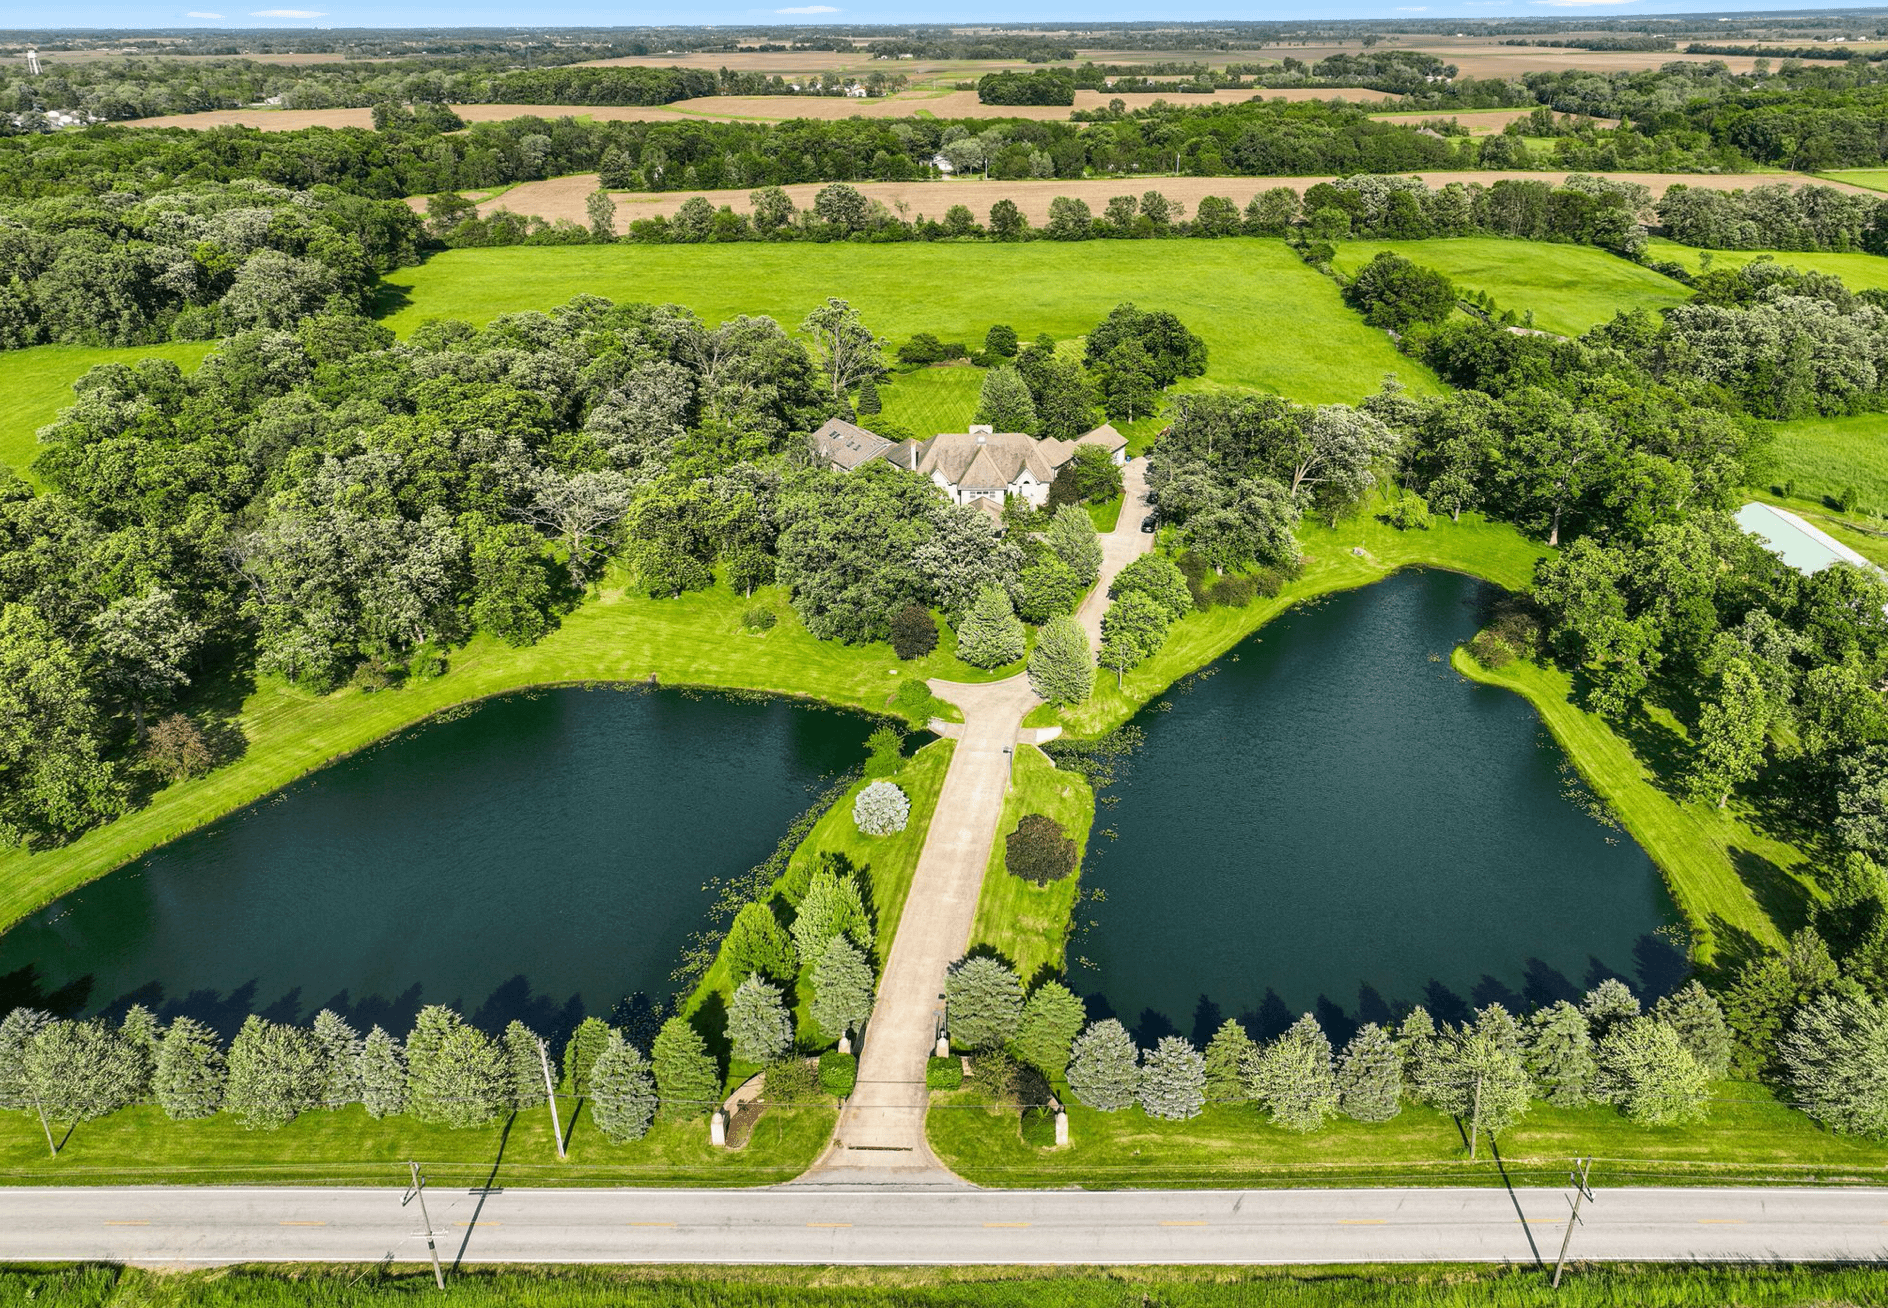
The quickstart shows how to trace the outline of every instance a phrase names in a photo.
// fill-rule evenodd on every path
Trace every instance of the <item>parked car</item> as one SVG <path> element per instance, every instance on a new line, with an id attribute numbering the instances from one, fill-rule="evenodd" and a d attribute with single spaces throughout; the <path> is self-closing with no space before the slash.
<path id="1" fill-rule="evenodd" d="M 1158 513 L 1149 513 L 1141 520 L 1140 531 L 1145 534 L 1151 534 L 1155 532 L 1158 525 Z"/>

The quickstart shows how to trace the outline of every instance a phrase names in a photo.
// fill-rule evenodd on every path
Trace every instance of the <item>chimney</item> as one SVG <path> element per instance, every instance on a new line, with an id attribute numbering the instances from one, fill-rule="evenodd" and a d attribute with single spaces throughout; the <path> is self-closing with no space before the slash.
<path id="1" fill-rule="evenodd" d="M 970 434 L 993 434 L 994 430 L 993 426 L 985 424 L 972 424 L 969 428 Z"/>
<path id="2" fill-rule="evenodd" d="M 976 434 L 976 442 L 979 446 L 986 444 L 987 440 L 986 434 L 980 432 Z"/>

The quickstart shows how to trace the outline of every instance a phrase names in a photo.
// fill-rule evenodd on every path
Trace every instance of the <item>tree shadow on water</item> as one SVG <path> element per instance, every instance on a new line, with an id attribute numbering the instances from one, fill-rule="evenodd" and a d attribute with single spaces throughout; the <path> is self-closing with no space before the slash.
<path id="1" fill-rule="evenodd" d="M 61 1016 L 67 1016 L 83 1010 L 95 985 L 95 977 L 90 974 L 76 978 L 59 987 L 48 989 L 36 964 L 29 964 L 12 972 L 0 975 L 0 1016 L 18 1006 L 38 1009 Z"/>

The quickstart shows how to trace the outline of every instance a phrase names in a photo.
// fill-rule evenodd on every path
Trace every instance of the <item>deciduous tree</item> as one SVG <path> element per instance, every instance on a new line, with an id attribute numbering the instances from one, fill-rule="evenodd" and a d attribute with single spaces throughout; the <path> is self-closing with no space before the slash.
<path id="1" fill-rule="evenodd" d="M 1072 1043 L 1086 1021 L 1085 1006 L 1077 996 L 1059 981 L 1049 980 L 1039 985 L 1026 999 L 1013 1045 L 1017 1057 L 1053 1080 L 1062 1076 L 1067 1069 Z"/>

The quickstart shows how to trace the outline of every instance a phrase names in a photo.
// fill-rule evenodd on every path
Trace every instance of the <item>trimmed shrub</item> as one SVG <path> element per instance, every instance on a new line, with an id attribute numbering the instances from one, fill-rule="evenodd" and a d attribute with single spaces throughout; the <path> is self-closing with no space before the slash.
<path id="1" fill-rule="evenodd" d="M 927 1060 L 926 1085 L 930 1090 L 956 1090 L 963 1085 L 963 1071 L 960 1059 L 953 1056 L 933 1056 Z"/>
<path id="2" fill-rule="evenodd" d="M 910 806 L 909 799 L 897 785 L 889 781 L 878 780 L 865 787 L 854 800 L 853 811 L 855 824 L 862 833 L 874 836 L 884 836 L 904 831 L 909 820 Z"/>
<path id="3" fill-rule="evenodd" d="M 790 1057 L 771 1064 L 765 1070 L 765 1098 L 771 1105 L 788 1106 L 811 1102 L 819 1093 L 816 1065 L 808 1058 Z"/>
<path id="4" fill-rule="evenodd" d="M 887 777 L 898 771 L 903 761 L 902 751 L 903 733 L 889 726 L 881 726 L 874 731 L 868 739 L 869 756 L 864 768 L 864 774 L 869 780 Z"/>
<path id="5" fill-rule="evenodd" d="M 818 1066 L 819 1084 L 825 1092 L 839 1098 L 849 1097 L 856 1087 L 858 1064 L 856 1055 L 830 1050 L 820 1056 Z"/>
<path id="6" fill-rule="evenodd" d="M 1242 608 L 1251 603 L 1257 592 L 1255 580 L 1251 577 L 1243 575 L 1227 575 L 1213 582 L 1208 591 L 1210 604 L 1221 607 Z"/>
<path id="7" fill-rule="evenodd" d="M 742 618 L 742 626 L 749 631 L 764 632 L 773 628 L 777 622 L 777 616 L 772 609 L 762 606 L 754 606 L 745 611 Z"/>
<path id="8" fill-rule="evenodd" d="M 1005 851 L 1006 865 L 1010 873 L 1039 886 L 1068 877 L 1077 866 L 1077 848 L 1075 842 L 1066 836 L 1059 824 L 1044 814 L 1028 814 L 1020 820 L 1016 829 L 1006 837 Z"/>

